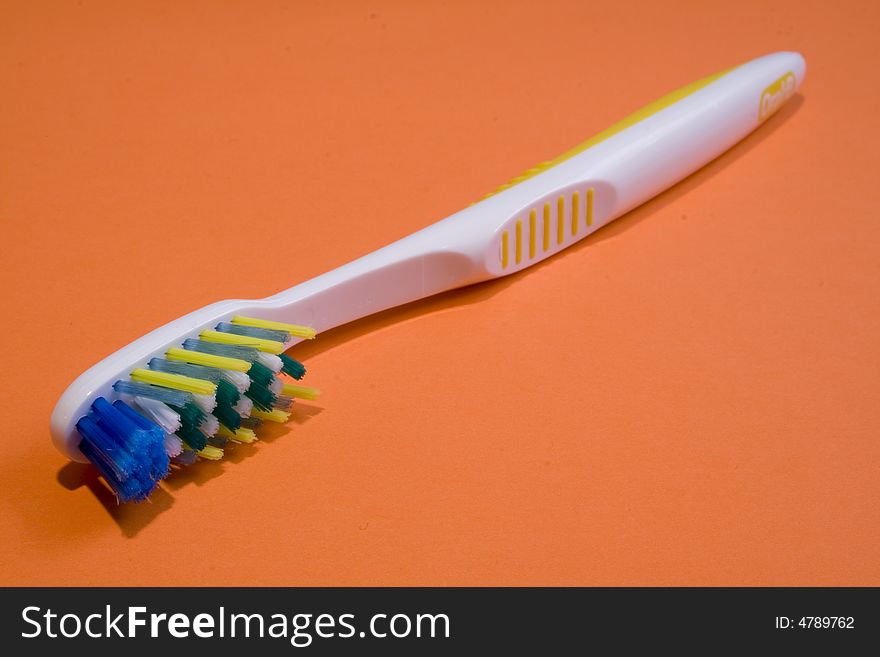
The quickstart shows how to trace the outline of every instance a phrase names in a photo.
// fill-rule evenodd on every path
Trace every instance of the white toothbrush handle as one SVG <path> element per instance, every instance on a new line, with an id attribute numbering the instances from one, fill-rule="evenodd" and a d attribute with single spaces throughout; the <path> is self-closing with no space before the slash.
<path id="1" fill-rule="evenodd" d="M 564 249 L 697 170 L 746 136 L 793 94 L 804 78 L 805 60 L 795 52 L 774 53 L 684 87 L 651 104 L 555 160 L 543 163 L 494 195 L 416 233 L 343 266 L 272 297 L 256 302 L 253 311 L 271 319 L 309 324 L 322 331 L 374 313 L 450 289 L 519 271 Z"/>

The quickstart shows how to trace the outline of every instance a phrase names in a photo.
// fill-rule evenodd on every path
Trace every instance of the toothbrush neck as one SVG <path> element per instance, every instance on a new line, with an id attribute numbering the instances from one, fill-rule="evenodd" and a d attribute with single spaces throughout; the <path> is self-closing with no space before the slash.
<path id="1" fill-rule="evenodd" d="M 326 273 L 266 299 L 261 302 L 271 309 L 276 319 L 296 323 L 307 323 L 321 332 L 369 315 L 488 278 L 481 258 L 444 239 L 450 233 L 441 229 L 442 224 L 436 224 Z"/>

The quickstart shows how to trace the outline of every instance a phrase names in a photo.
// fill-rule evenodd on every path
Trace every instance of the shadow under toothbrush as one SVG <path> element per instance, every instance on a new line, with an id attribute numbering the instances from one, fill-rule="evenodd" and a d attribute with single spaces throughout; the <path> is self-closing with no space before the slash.
<path id="1" fill-rule="evenodd" d="M 85 486 L 105 509 L 110 517 L 119 527 L 126 538 L 133 538 L 159 515 L 172 507 L 175 499 L 173 494 L 189 485 L 202 486 L 223 473 L 227 467 L 245 460 L 261 450 L 260 444 L 270 444 L 294 431 L 294 425 L 301 425 L 322 412 L 322 408 L 311 404 L 296 402 L 289 422 L 285 424 L 265 423 L 259 430 L 260 439 L 253 444 L 238 444 L 227 448 L 224 458 L 218 461 L 200 460 L 189 466 L 174 468 L 167 478 L 153 491 L 148 499 L 139 503 L 119 504 L 113 492 L 91 464 L 68 462 L 57 472 L 57 481 L 65 488 L 72 491 Z"/>
<path id="2" fill-rule="evenodd" d="M 288 423 L 282 424 L 265 422 L 258 430 L 259 440 L 250 444 L 239 444 L 227 446 L 223 459 L 216 461 L 200 460 L 191 465 L 176 469 L 162 482 L 161 486 L 173 492 L 192 484 L 200 486 L 221 475 L 225 470 L 226 465 L 240 463 L 260 451 L 261 445 L 270 444 L 292 432 L 294 425 L 300 425 L 322 412 L 322 407 L 296 402 Z"/>
<path id="3" fill-rule="evenodd" d="M 294 347 L 297 357 L 306 360 L 332 349 L 339 345 L 405 321 L 428 314 L 484 301 L 498 294 L 520 278 L 567 257 L 575 257 L 579 252 L 605 240 L 613 238 L 659 212 L 695 188 L 701 185 L 747 154 L 770 136 L 791 116 L 798 111 L 804 101 L 803 96 L 796 94 L 775 114 L 769 118 L 751 134 L 709 163 L 668 189 L 554 256 L 510 275 L 445 292 L 371 315 L 321 333 L 320 339 L 301 342 Z"/>
<path id="4" fill-rule="evenodd" d="M 797 94 L 753 133 L 711 162 L 672 187 L 552 258 L 511 275 L 439 294 L 366 317 L 322 333 L 318 340 L 301 342 L 292 349 L 298 359 L 307 360 L 340 345 L 402 322 L 432 313 L 480 302 L 489 299 L 505 289 L 519 278 L 562 258 L 571 257 L 599 242 L 615 237 L 657 213 L 744 156 L 769 137 L 803 105 L 804 98 Z M 260 451 L 260 444 L 270 444 L 291 432 L 293 424 L 302 424 L 323 411 L 322 407 L 296 402 L 290 422 L 284 425 L 263 426 L 260 431 L 260 440 L 250 445 L 237 445 L 230 448 L 222 461 L 200 461 L 184 468 L 176 469 L 152 494 L 149 500 L 135 504 L 118 504 L 113 493 L 91 465 L 71 462 L 62 467 L 57 474 L 58 482 L 70 491 L 86 486 L 102 505 L 127 538 L 132 538 L 175 503 L 173 493 L 190 484 L 201 486 L 223 473 L 226 467 L 233 466 Z"/>
<path id="5" fill-rule="evenodd" d="M 148 500 L 138 504 L 119 504 L 113 492 L 91 464 L 70 461 L 57 472 L 57 480 L 64 488 L 73 491 L 85 486 L 104 507 L 112 519 L 120 528 L 125 537 L 133 538 L 159 515 L 170 508 L 174 502 L 173 496 L 161 486 L 154 491 Z"/>

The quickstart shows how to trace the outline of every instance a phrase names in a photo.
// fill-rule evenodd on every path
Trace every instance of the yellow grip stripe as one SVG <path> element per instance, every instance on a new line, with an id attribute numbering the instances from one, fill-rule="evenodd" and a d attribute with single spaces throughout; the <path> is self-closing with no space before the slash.
<path id="1" fill-rule="evenodd" d="M 553 159 L 542 162 L 488 194 L 484 198 L 490 197 L 515 185 L 539 174 L 573 157 L 602 142 L 694 93 L 700 90 L 738 67 L 734 67 L 701 79 L 678 89 L 646 105 L 608 128 Z"/>

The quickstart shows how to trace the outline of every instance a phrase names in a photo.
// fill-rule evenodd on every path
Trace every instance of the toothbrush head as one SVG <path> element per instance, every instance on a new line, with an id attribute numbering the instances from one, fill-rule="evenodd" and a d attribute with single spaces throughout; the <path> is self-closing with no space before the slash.
<path id="1" fill-rule="evenodd" d="M 220 460 L 230 444 L 255 442 L 259 427 L 265 422 L 287 422 L 295 398 L 316 399 L 319 390 L 296 383 L 307 373 L 304 365 L 283 352 L 295 342 L 316 337 L 313 328 L 231 313 L 232 302 L 222 302 L 188 315 L 149 334 L 104 359 L 77 378 L 59 400 L 52 417 L 52 439 L 58 449 L 73 460 L 93 463 L 121 502 L 144 500 L 175 467 L 186 467 L 199 459 Z"/>

